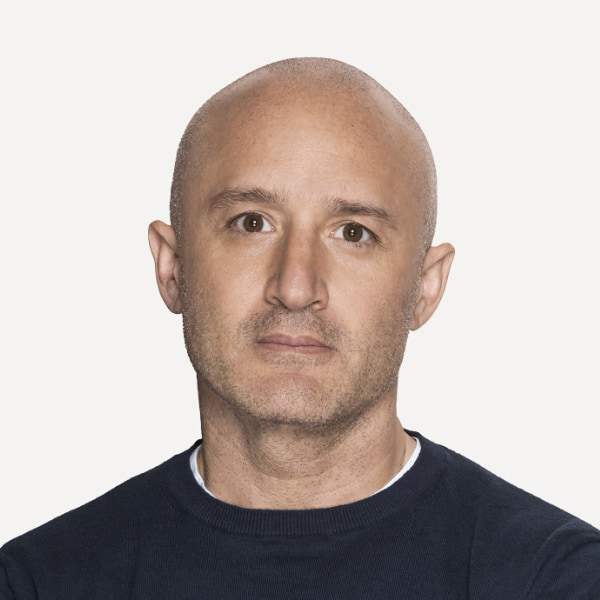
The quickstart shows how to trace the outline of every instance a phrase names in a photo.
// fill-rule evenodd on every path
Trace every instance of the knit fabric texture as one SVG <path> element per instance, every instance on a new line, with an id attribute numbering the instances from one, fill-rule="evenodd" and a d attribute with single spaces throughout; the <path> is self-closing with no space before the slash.
<path id="1" fill-rule="evenodd" d="M 301 510 L 252 510 L 232 506 L 215 499 L 200 488 L 189 469 L 190 448 L 157 467 L 126 482 L 93 501 L 7 543 L 0 550 L 0 600 L 235 599 L 410 599 L 545 600 L 600 599 L 600 530 L 515 487 L 461 456 L 411 431 L 421 440 L 422 452 L 412 469 L 388 489 L 356 503 L 325 509 Z"/>

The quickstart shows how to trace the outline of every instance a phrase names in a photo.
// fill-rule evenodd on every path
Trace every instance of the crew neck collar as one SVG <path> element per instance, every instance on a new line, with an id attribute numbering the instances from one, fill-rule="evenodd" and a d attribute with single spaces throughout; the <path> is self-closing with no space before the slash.
<path id="1" fill-rule="evenodd" d="M 410 510 L 432 492 L 432 488 L 438 485 L 442 475 L 446 457 L 441 448 L 415 432 L 407 432 L 420 440 L 421 452 L 414 466 L 392 485 L 376 494 L 356 502 L 329 508 L 301 510 L 274 510 L 241 508 L 221 501 L 208 494 L 197 483 L 189 466 L 189 453 L 202 442 L 198 440 L 191 448 L 176 456 L 168 462 L 167 483 L 168 489 L 182 508 L 193 517 L 204 521 L 210 526 L 237 534 L 287 536 L 324 534 L 345 531 L 368 526 L 395 513 Z"/>
<path id="2" fill-rule="evenodd" d="M 420 453 L 420 447 L 421 449 L 419 438 L 411 438 L 416 441 L 416 446 L 409 456 L 408 460 L 404 464 L 400 470 L 385 484 L 371 495 L 377 494 L 391 486 L 403 476 L 407 472 L 412 468 Z M 198 468 L 198 452 L 201 446 L 197 444 L 192 447 L 189 459 L 190 468 L 195 479 L 198 484 L 205 492 L 214 497 L 215 496 L 208 488 Z"/>

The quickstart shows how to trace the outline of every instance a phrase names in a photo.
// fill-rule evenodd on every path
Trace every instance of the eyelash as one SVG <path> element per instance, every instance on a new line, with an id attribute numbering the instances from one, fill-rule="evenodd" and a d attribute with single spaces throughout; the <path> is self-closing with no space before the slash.
<path id="1" fill-rule="evenodd" d="M 379 238 L 375 233 L 365 226 L 355 221 L 349 221 L 340 224 L 331 232 L 330 236 L 334 239 L 339 239 L 348 245 L 354 248 L 363 248 L 368 246 L 371 242 L 379 243 Z M 337 237 L 333 235 L 336 231 L 350 225 L 359 227 L 367 233 L 369 238 L 363 241 L 359 241 L 355 242 L 347 240 L 342 237 Z M 261 213 L 254 211 L 249 211 L 237 215 L 228 221 L 228 228 L 234 229 L 239 234 L 247 236 L 262 232 L 252 232 L 244 230 L 241 226 L 239 227 L 235 226 L 235 223 L 246 217 L 251 216 L 259 217 L 264 220 L 265 223 L 272 227 L 268 219 L 265 218 Z"/>

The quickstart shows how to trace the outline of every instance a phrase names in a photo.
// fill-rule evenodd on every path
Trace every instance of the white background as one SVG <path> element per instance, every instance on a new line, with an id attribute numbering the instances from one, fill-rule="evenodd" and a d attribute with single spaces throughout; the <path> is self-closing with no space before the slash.
<path id="1" fill-rule="evenodd" d="M 600 526 L 598 340 L 600 336 L 598 251 L 599 153 L 598 27 L 593 2 L 466 2 L 367 2 L 354 9 L 341 2 L 111 2 L 16 2 L 1 15 L 1 185 L 0 442 L 1 478 L 0 543 L 96 496 L 130 476 L 151 467 L 191 444 L 199 435 L 194 375 L 184 352 L 179 319 L 166 311 L 155 289 L 153 267 L 146 239 L 147 224 L 156 217 L 166 220 L 171 172 L 178 140 L 193 111 L 213 93 L 237 77 L 265 63 L 290 56 L 323 55 L 345 60 L 373 75 L 408 107 L 428 134 L 439 169 L 440 211 L 437 241 L 453 241 L 458 252 L 444 302 L 430 323 L 411 337 L 400 378 L 399 409 L 404 425 L 462 452 L 507 479 Z"/>

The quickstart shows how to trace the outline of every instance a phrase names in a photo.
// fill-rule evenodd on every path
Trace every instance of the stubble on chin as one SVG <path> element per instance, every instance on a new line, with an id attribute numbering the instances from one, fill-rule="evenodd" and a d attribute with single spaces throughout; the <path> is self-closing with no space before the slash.
<path id="1" fill-rule="evenodd" d="M 340 326 L 329 321 L 320 313 L 309 310 L 294 312 L 278 307 L 252 314 L 231 331 L 221 328 L 217 319 L 218 311 L 210 310 L 206 303 L 197 303 L 191 307 L 187 302 L 183 312 L 185 342 L 188 354 L 198 376 L 201 406 L 203 402 L 222 402 L 239 415 L 263 427 L 285 425 L 295 427 L 302 431 L 332 435 L 348 428 L 396 385 L 408 333 L 408 315 L 401 315 L 402 326 L 390 315 L 374 326 L 365 327 L 365 334 L 358 340 L 353 338 Z M 322 355 L 301 355 L 275 352 L 257 353 L 256 346 L 260 337 L 273 332 L 313 336 L 332 350 Z"/>

